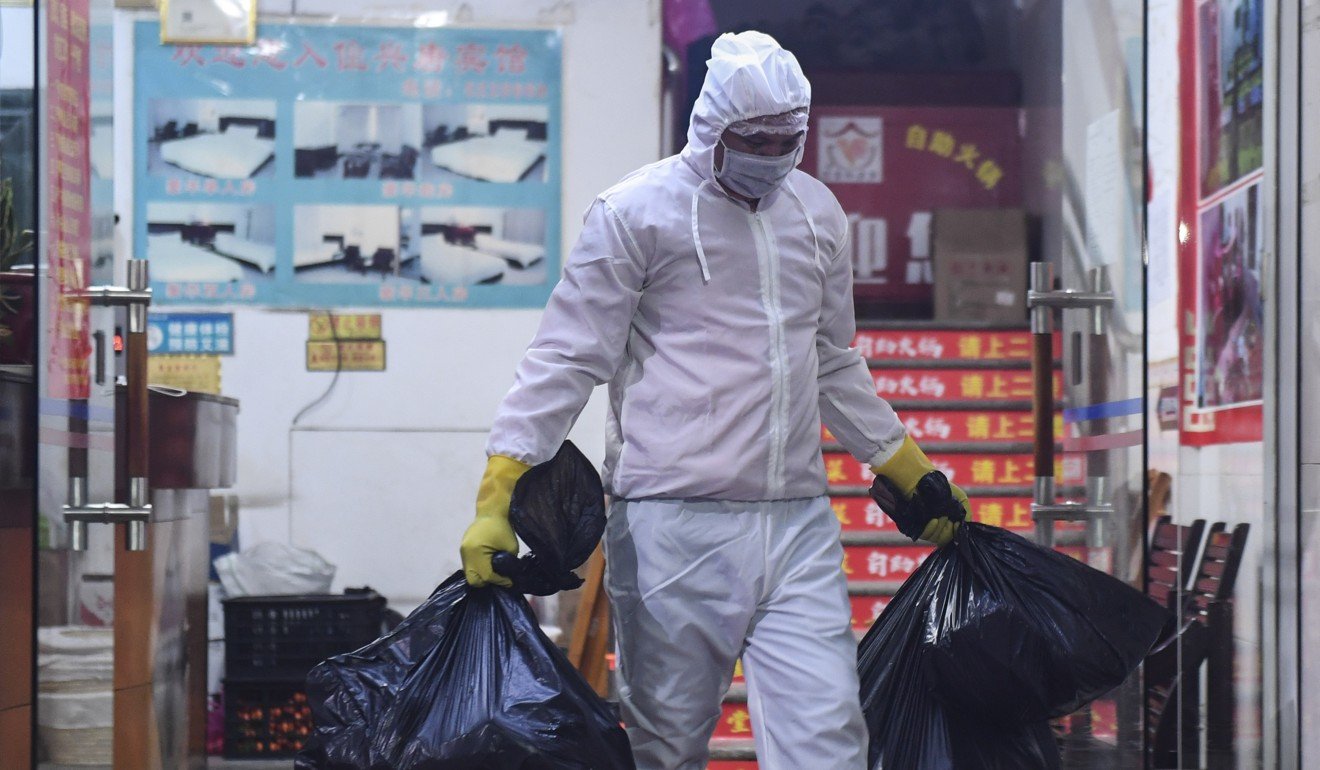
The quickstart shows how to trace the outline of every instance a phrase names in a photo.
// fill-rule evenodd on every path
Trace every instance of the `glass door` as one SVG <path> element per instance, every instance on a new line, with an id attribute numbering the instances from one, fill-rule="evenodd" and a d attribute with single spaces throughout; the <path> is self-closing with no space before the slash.
<path id="1" fill-rule="evenodd" d="M 1028 303 L 1036 354 L 1033 362 L 1036 438 L 1032 513 L 1037 538 L 1143 590 L 1147 532 L 1151 525 L 1145 500 L 1145 329 L 1143 244 L 1145 143 L 1144 3 L 1134 0 L 1099 3 L 1026 2 L 1021 19 L 1025 203 L 1039 227 L 1040 253 L 1033 256 Z M 1126 684 L 1057 724 L 1066 766 L 1141 767 L 1146 740 L 1140 671 Z"/>
<path id="2" fill-rule="evenodd" d="M 34 15 L 31 7 L 0 4 L 0 245 L 0 660 L 5 668 L 0 680 L 0 754 L 23 768 L 31 761 L 34 719 L 33 644 L 36 613 L 33 575 L 35 562 L 35 472 L 36 414 L 34 362 L 35 354 L 35 294 L 33 277 L 36 178 L 35 133 L 36 76 L 33 57 Z"/>
<path id="3" fill-rule="evenodd" d="M 147 350 L 148 267 L 118 245 L 115 170 L 127 161 L 116 151 L 115 98 L 115 11 L 111 0 L 56 0 L 36 8 L 30 55 L 35 65 L 36 162 L 29 193 L 35 214 L 35 399 L 37 404 L 35 526 L 38 551 L 34 759 L 40 767 L 87 765 L 131 769 L 187 766 L 191 757 L 200 764 L 204 747 L 206 497 L 202 492 L 199 517 L 196 490 L 159 490 L 152 473 Z M 176 438 L 191 435 L 192 425 L 171 423 Z M 193 448 L 174 445 L 169 451 L 187 458 Z"/>

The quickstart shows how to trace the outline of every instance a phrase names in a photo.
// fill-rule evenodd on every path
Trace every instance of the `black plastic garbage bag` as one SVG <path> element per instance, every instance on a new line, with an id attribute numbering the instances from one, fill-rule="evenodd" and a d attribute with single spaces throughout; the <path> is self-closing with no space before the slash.
<path id="1" fill-rule="evenodd" d="M 1060 762 L 1046 720 L 1070 712 L 1119 685 L 1151 649 L 1167 618 L 1167 612 L 1135 589 L 1076 560 L 998 528 L 970 522 L 961 526 L 951 544 L 934 552 L 904 584 L 860 645 L 859 662 L 864 712 L 871 734 L 870 763 L 903 768 L 1053 768 Z M 903 499 L 880 478 L 871 492 L 884 510 L 907 516 Z M 948 484 L 938 472 L 930 474 L 922 483 Z"/>
<path id="2" fill-rule="evenodd" d="M 546 595 L 579 587 L 584 581 L 571 571 L 587 560 L 602 536 L 606 520 L 602 483 L 594 467 L 571 442 L 565 442 L 552 460 L 529 469 L 516 483 L 510 506 L 510 520 L 517 534 L 529 548 L 529 553 L 517 559 L 510 554 L 496 554 L 493 567 L 511 579 L 515 590 L 524 594 Z"/>
<path id="3" fill-rule="evenodd" d="M 868 767 L 913 770 L 1003 770 L 1054 769 L 1060 767 L 1060 754 L 1046 722 L 1007 728 L 977 714 L 965 715 L 942 705 L 936 698 L 921 664 L 926 612 L 934 597 L 945 587 L 933 555 L 902 586 L 859 645 L 859 668 L 862 708 L 870 737 Z"/>
<path id="4" fill-rule="evenodd" d="M 943 601 L 927 604 L 923 645 L 923 667 L 942 702 L 954 708 L 991 717 L 1005 724 L 1017 724 L 1063 716 L 1117 687 L 1141 662 L 1157 640 L 1169 613 L 1136 589 L 1073 558 L 1035 544 L 1007 530 L 969 522 L 961 527 L 952 548 L 933 556 L 948 585 Z"/>
<path id="5" fill-rule="evenodd" d="M 496 587 L 470 588 L 460 571 L 449 578 L 390 634 L 355 652 L 319 664 L 308 677 L 308 693 L 317 728 L 294 766 L 300 770 L 632 770 L 635 766 L 616 709 L 598 697 L 541 629 L 520 591 Z M 511 517 L 521 538 L 540 551 L 518 560 L 519 579 L 543 588 L 569 582 L 566 576 L 590 554 L 604 527 L 599 477 L 577 450 L 567 443 L 552 462 L 532 469 L 515 488 Z"/>

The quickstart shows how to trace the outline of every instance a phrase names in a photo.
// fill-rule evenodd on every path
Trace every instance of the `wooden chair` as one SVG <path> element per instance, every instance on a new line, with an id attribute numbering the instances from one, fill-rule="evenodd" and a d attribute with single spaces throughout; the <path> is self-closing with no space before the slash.
<path id="1" fill-rule="evenodd" d="M 1175 604 L 1188 588 L 1196 566 L 1197 557 L 1201 549 L 1206 523 L 1205 519 L 1198 519 L 1187 525 L 1175 525 L 1169 515 L 1162 515 L 1156 520 L 1151 532 L 1146 560 L 1146 594 L 1162 605 L 1178 613 L 1179 609 Z"/>
<path id="2" fill-rule="evenodd" d="M 1170 595 L 1171 606 L 1178 616 L 1177 628 L 1147 657 L 1145 670 L 1147 750 L 1149 766 L 1157 768 L 1200 767 L 1200 667 L 1207 664 L 1207 742 L 1210 755 L 1231 756 L 1233 727 L 1233 670 L 1232 597 L 1250 525 L 1238 524 L 1230 532 L 1222 521 L 1211 526 L 1191 583 L 1186 593 Z"/>
<path id="3" fill-rule="evenodd" d="M 372 255 L 369 268 L 374 271 L 378 271 L 384 274 L 389 273 L 393 269 L 395 258 L 395 253 L 393 249 L 386 247 L 380 247 Z"/>
<path id="4" fill-rule="evenodd" d="M 608 655 L 611 629 L 610 608 L 603 584 L 605 566 L 603 549 L 599 544 L 587 562 L 585 580 L 580 593 L 580 600 L 570 641 L 568 659 L 579 671 L 600 697 L 604 698 L 610 695 Z"/>

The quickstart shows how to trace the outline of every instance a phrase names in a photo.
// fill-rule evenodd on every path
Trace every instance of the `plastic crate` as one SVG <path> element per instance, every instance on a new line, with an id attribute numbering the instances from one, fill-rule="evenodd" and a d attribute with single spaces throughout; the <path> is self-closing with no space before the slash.
<path id="1" fill-rule="evenodd" d="M 286 682 L 233 682 L 226 680 L 224 684 L 225 717 L 224 722 L 224 757 L 232 759 L 291 758 L 300 750 L 315 727 L 303 684 Z"/>
<path id="2" fill-rule="evenodd" d="M 242 597 L 224 600 L 225 632 L 225 675 L 227 681 L 302 681 L 315 665 L 332 656 L 353 651 L 376 639 L 380 635 L 385 599 L 372 591 L 333 595 L 271 596 Z"/>

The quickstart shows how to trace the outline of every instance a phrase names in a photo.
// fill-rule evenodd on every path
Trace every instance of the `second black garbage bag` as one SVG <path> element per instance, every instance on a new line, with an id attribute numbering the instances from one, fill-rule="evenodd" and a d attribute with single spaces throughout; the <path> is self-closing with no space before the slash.
<path id="1" fill-rule="evenodd" d="M 605 518 L 600 479 L 586 458 L 567 441 L 553 460 L 529 470 L 515 488 L 510 517 L 517 532 L 533 553 L 496 566 L 514 579 L 515 589 L 468 587 L 461 571 L 451 576 L 391 633 L 355 652 L 330 659 L 311 671 L 307 684 L 317 728 L 295 765 L 302 770 L 633 770 L 631 752 L 616 709 L 597 696 L 554 644 L 544 635 L 522 592 L 545 594 L 578 584 L 571 571 L 587 559 L 603 532 Z"/>
<path id="2" fill-rule="evenodd" d="M 914 768 L 1057 768 L 1060 759 L 1046 721 L 1069 713 L 1118 686 L 1135 669 L 1156 641 L 1169 613 L 1134 588 L 1087 565 L 999 528 L 969 522 L 962 524 L 952 543 L 934 552 L 904 584 L 860 644 L 859 655 L 863 708 L 871 735 L 870 766 Z M 902 512 L 902 499 L 879 480 L 871 493 L 886 511 Z"/>

